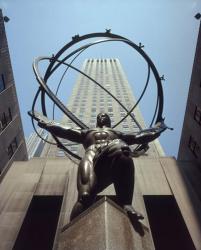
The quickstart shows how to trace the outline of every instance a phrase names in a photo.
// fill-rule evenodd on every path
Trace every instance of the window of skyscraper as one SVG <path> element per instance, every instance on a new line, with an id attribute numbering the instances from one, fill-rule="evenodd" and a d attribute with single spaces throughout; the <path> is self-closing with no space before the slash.
<path id="1" fill-rule="evenodd" d="M 195 139 L 191 136 L 190 135 L 189 140 L 188 146 L 191 151 L 196 158 L 197 158 L 200 152 L 200 148 Z"/>
<path id="2" fill-rule="evenodd" d="M 7 152 L 9 159 L 12 157 L 13 153 L 14 153 L 11 145 L 9 145 L 7 149 Z"/>
<path id="3" fill-rule="evenodd" d="M 129 128 L 128 124 L 122 124 L 122 127 L 124 131 L 128 131 L 129 129 Z"/>
<path id="4" fill-rule="evenodd" d="M 79 106 L 78 105 L 78 102 L 76 100 L 73 105 L 75 107 Z"/>
<path id="5" fill-rule="evenodd" d="M 7 122 L 6 115 L 4 111 L 3 114 L 1 116 L 1 126 L 2 130 L 6 127 L 8 123 Z"/>
<path id="6" fill-rule="evenodd" d="M 11 108 L 8 108 L 7 112 L 3 112 L 0 116 L 0 131 L 4 129 L 12 120 L 12 117 Z"/>
<path id="7" fill-rule="evenodd" d="M 69 148 L 73 151 L 77 151 L 78 147 L 77 145 L 74 145 Z"/>
<path id="8" fill-rule="evenodd" d="M 17 140 L 16 136 L 11 142 L 7 149 L 7 153 L 9 158 L 10 159 L 16 150 L 18 146 Z"/>
<path id="9" fill-rule="evenodd" d="M 127 123 L 127 119 L 125 119 L 124 118 L 123 123 Z"/>
<path id="10" fill-rule="evenodd" d="M 134 129 L 138 129 L 138 127 L 134 122 L 133 127 Z"/>
<path id="11" fill-rule="evenodd" d="M 129 132 L 130 131 L 129 127 L 127 128 L 123 128 L 124 133 L 125 132 Z"/>
<path id="12" fill-rule="evenodd" d="M 68 124 L 72 124 L 73 122 L 69 119 L 67 122 Z"/>
<path id="13" fill-rule="evenodd" d="M 128 109 L 130 110 L 133 106 L 129 101 L 127 104 L 126 104 Z"/>
<path id="14" fill-rule="evenodd" d="M 0 81 L 0 92 L 2 92 L 5 88 L 5 83 L 4 76 L 5 75 L 1 74 Z"/>
<path id="15" fill-rule="evenodd" d="M 200 125 L 201 125 L 201 109 L 197 106 L 196 106 L 194 114 L 194 118 L 196 122 Z"/>
<path id="16" fill-rule="evenodd" d="M 12 114 L 10 106 L 8 109 L 8 114 L 7 118 L 8 122 L 11 122 L 12 120 Z"/>
<path id="17" fill-rule="evenodd" d="M 80 108 L 80 112 L 79 110 L 80 114 L 84 112 L 85 112 L 85 108 L 81 107 L 83 108 Z"/>
<path id="18" fill-rule="evenodd" d="M 90 122 L 92 124 L 93 124 L 97 121 L 95 119 L 91 119 Z"/>
<path id="19" fill-rule="evenodd" d="M 125 112 L 120 112 L 120 116 L 123 118 L 126 114 Z"/>
<path id="20" fill-rule="evenodd" d="M 56 157 L 65 157 L 65 154 L 63 150 L 58 150 L 56 154 Z"/>
<path id="21" fill-rule="evenodd" d="M 72 110 L 73 113 L 75 113 L 77 109 L 75 106 Z"/>
<path id="22" fill-rule="evenodd" d="M 81 119 L 84 117 L 83 114 L 84 113 L 79 113 L 78 117 Z"/>

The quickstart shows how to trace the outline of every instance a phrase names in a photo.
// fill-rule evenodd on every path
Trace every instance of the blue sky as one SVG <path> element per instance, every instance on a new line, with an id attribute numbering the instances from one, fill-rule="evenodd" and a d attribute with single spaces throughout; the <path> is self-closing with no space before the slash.
<path id="1" fill-rule="evenodd" d="M 194 18 L 194 14 L 201 11 L 201 2 L 197 0 L 129 0 L 125 1 L 115 0 L 87 0 L 83 1 L 79 0 L 68 1 L 64 0 L 37 0 L 33 1 L 17 0 L 0 0 L 0 5 L 4 14 L 11 18 L 9 22 L 5 24 L 16 85 L 25 135 L 28 136 L 32 131 L 31 123 L 27 113 L 31 106 L 34 94 L 38 86 L 35 79 L 32 69 L 32 64 L 33 58 L 41 55 L 50 56 L 55 53 L 69 41 L 73 35 L 78 34 L 82 35 L 86 33 L 97 32 L 103 32 L 107 28 L 111 28 L 113 33 L 119 34 L 128 38 L 136 43 L 142 42 L 145 46 L 145 51 L 152 59 L 161 75 L 164 74 L 166 80 L 163 84 L 165 101 L 164 110 L 164 115 L 169 126 L 174 127 L 174 131 L 168 131 L 163 134 L 160 139 L 161 143 L 164 148 L 167 155 L 177 155 L 188 90 L 191 74 L 197 38 L 200 22 Z M 100 46 L 90 51 L 82 56 L 77 64 L 79 66 L 83 59 L 88 56 L 105 57 L 119 57 L 130 82 L 136 97 L 139 95 L 146 78 L 146 67 L 141 65 L 143 64 L 137 54 L 132 52 L 120 44 L 109 44 L 104 47 Z M 153 112 L 152 107 L 155 100 L 155 88 L 153 82 L 140 107 L 148 125 Z M 61 92 L 65 92 L 65 96 L 62 100 L 66 101 L 70 93 L 72 84 L 76 76 L 72 74 L 67 85 L 63 86 Z"/>

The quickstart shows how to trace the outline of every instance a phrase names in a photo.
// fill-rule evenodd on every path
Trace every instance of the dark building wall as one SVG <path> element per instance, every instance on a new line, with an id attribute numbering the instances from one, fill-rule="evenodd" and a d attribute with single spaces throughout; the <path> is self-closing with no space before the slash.
<path id="1" fill-rule="evenodd" d="M 188 97 L 186 109 L 184 121 L 178 156 L 178 160 L 193 161 L 201 167 L 201 25 L 198 36 L 198 37 L 196 50 L 190 85 Z"/>
<path id="2" fill-rule="evenodd" d="M 11 63 L 7 41 L 4 24 L 4 21 L 2 12 L 0 9 L 0 160 L 0 174 L 5 169 L 10 166 L 13 160 L 27 160 L 27 154 L 24 137 L 22 125 L 20 115 L 18 102 L 16 92 L 14 80 Z"/>

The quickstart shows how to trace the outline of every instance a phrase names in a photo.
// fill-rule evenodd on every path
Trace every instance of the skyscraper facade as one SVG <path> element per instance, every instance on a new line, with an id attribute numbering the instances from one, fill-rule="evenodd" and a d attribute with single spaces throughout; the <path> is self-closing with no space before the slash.
<path id="1" fill-rule="evenodd" d="M 27 149 L 28 157 L 29 159 L 35 157 L 40 157 L 42 152 L 45 145 L 45 142 L 37 135 L 39 135 L 45 139 L 47 139 L 47 135 L 46 131 L 40 128 L 37 130 L 37 134 L 36 132 L 31 133 L 29 137 L 26 140 Z"/>
<path id="2" fill-rule="evenodd" d="M 8 45 L 5 30 L 4 23 L 4 19 L 1 9 L 0 12 L 0 160 L 0 173 L 1 173 L 10 166 L 13 161 L 20 160 L 27 160 L 27 154 L 25 141 L 23 131 L 18 103 L 15 86 L 13 74 L 11 64 L 9 53 Z"/>
<path id="3" fill-rule="evenodd" d="M 80 74 L 75 84 L 69 101 L 67 107 L 81 120 L 90 127 L 95 127 L 97 114 L 101 112 L 105 112 L 108 113 L 111 119 L 112 125 L 116 124 L 119 121 L 128 113 L 105 91 L 99 86 L 83 75 Z M 104 59 L 103 58 L 97 59 L 92 58 L 85 60 L 82 67 L 82 71 L 94 79 L 110 92 L 129 110 L 131 109 L 136 102 L 135 98 L 119 60 L 114 58 Z M 129 116 L 119 125 L 115 129 L 125 132 L 135 132 L 139 131 L 139 127 L 145 128 L 145 124 L 142 116 L 137 106 L 132 115 L 136 121 L 136 122 Z M 154 143 L 150 143 L 150 147 L 147 153 L 150 157 L 164 156 L 164 152 L 157 139 Z M 57 156 L 61 157 L 65 155 L 62 150 L 58 150 L 53 146 L 49 146 L 49 149 L 46 148 L 46 155 L 53 157 Z M 78 145 L 74 144 L 69 147 L 73 153 L 82 153 L 82 148 Z M 64 123 L 73 126 L 73 122 L 69 119 L 65 117 L 62 121 Z"/>
<path id="4" fill-rule="evenodd" d="M 201 168 L 201 62 L 201 26 L 200 26 L 197 43 L 191 79 L 186 109 L 181 138 L 178 156 L 179 160 L 189 161 L 193 161 L 195 163 Z"/>

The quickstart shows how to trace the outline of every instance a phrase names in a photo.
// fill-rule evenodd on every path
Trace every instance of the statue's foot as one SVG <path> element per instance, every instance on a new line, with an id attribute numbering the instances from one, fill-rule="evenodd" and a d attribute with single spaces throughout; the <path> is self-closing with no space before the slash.
<path id="1" fill-rule="evenodd" d="M 95 195 L 90 195 L 90 193 L 86 191 L 84 191 L 80 196 L 78 200 L 74 206 L 72 211 L 71 213 L 70 220 L 74 219 L 76 217 L 90 207 L 93 203 L 95 197 L 93 196 Z"/>
<path id="2" fill-rule="evenodd" d="M 84 206 L 81 202 L 77 201 L 74 206 L 70 216 L 70 221 L 71 221 L 85 210 Z"/>
<path id="3" fill-rule="evenodd" d="M 129 215 L 127 216 L 130 216 L 134 219 L 139 220 L 143 220 L 144 218 L 144 216 L 140 213 L 135 210 L 132 206 L 133 205 L 124 205 L 124 207 L 123 207 L 125 212 Z"/>

